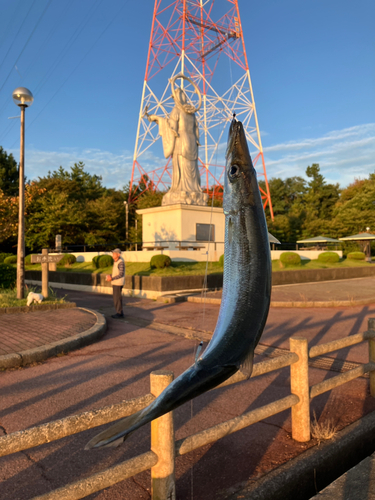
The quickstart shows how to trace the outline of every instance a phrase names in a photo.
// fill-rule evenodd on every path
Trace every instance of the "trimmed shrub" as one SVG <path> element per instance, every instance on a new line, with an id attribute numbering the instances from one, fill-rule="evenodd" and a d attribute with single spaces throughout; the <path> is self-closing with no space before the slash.
<path id="1" fill-rule="evenodd" d="M 347 258 L 353 260 L 365 260 L 365 253 L 361 252 L 351 252 L 347 254 Z"/>
<path id="2" fill-rule="evenodd" d="M 5 258 L 3 263 L 6 264 L 16 264 L 17 262 L 17 257 L 16 255 L 12 255 L 10 256 L 9 256 Z"/>
<path id="3" fill-rule="evenodd" d="M 3 263 L 4 264 L 0 264 L 0 288 L 4 288 L 5 289 L 14 287 L 16 283 L 17 272 L 15 267 L 9 264 Z"/>
<path id="4" fill-rule="evenodd" d="M 219 264 L 222 266 L 224 266 L 224 254 L 220 256 L 219 260 Z"/>
<path id="5" fill-rule="evenodd" d="M 98 261 L 98 267 L 101 268 L 105 268 L 110 266 L 113 265 L 114 260 L 113 260 L 112 256 L 108 255 L 100 255 Z"/>
<path id="6" fill-rule="evenodd" d="M 70 254 L 64 254 L 64 257 L 56 264 L 59 266 L 69 266 L 75 263 L 76 262 L 76 258 L 74 255 Z"/>
<path id="7" fill-rule="evenodd" d="M 100 257 L 99 255 L 94 257 L 93 256 L 92 262 L 95 268 L 98 269 L 99 267 L 99 266 L 98 262 Z"/>
<path id="8" fill-rule="evenodd" d="M 32 265 L 33 263 L 31 261 L 32 254 L 30 254 L 26 256 L 25 259 L 25 264 L 28 265 Z"/>
<path id="9" fill-rule="evenodd" d="M 8 257 L 14 255 L 11 253 L 0 253 L 0 264 L 4 262 L 4 259 Z"/>
<path id="10" fill-rule="evenodd" d="M 301 260 L 300 255 L 294 252 L 283 252 L 280 256 L 280 261 L 281 267 L 297 266 L 301 264 Z"/>
<path id="11" fill-rule="evenodd" d="M 319 253 L 318 259 L 319 261 L 327 263 L 335 263 L 339 262 L 340 258 L 338 254 L 334 252 L 327 251 L 320 254 Z"/>
<path id="12" fill-rule="evenodd" d="M 163 255 L 156 255 L 151 258 L 150 265 L 151 268 L 157 268 L 161 269 L 165 267 L 169 267 L 171 264 L 171 260 L 169 256 Z"/>

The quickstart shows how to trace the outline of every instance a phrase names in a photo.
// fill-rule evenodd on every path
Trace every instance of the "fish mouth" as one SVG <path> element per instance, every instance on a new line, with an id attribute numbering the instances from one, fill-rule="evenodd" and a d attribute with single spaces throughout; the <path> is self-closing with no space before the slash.
<path id="1" fill-rule="evenodd" d="M 227 162 L 228 160 L 232 163 L 239 162 L 243 164 L 251 164 L 251 159 L 249 151 L 245 131 L 242 122 L 233 119 L 230 126 L 228 137 L 228 142 L 226 154 Z"/>

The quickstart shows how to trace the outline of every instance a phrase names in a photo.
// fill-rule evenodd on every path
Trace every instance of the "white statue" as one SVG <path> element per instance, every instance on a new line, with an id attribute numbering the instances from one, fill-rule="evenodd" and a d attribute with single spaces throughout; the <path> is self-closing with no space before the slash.
<path id="1" fill-rule="evenodd" d="M 197 118 L 195 114 L 200 108 L 202 100 L 200 92 L 197 86 L 186 75 L 178 74 L 171 80 L 172 96 L 175 102 L 175 105 L 169 117 L 161 117 L 157 115 L 149 115 L 146 107 L 145 114 L 149 121 L 158 123 L 159 129 L 159 133 L 162 138 L 164 154 L 166 158 L 172 156 L 172 184 L 170 189 L 167 194 L 163 197 L 162 205 L 181 204 L 207 205 L 208 195 L 203 193 L 201 187 L 200 175 L 198 167 L 199 130 Z M 199 98 L 199 103 L 196 108 L 187 102 L 187 98 L 185 92 L 180 88 L 175 89 L 174 87 L 176 78 L 183 78 L 187 80 L 194 86 Z"/>

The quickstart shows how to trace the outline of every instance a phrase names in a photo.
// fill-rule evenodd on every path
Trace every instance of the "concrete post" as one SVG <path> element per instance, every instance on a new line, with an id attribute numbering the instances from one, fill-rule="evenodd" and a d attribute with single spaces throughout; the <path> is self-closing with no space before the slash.
<path id="1" fill-rule="evenodd" d="M 48 284 L 49 280 L 48 275 L 48 265 L 47 258 L 45 263 L 42 261 L 41 265 L 42 271 L 42 294 L 44 298 L 48 298 Z M 44 256 L 48 257 L 48 249 L 42 249 L 42 258 L 43 260 L 43 255 Z"/>
<path id="2" fill-rule="evenodd" d="M 375 339 L 369 339 L 369 361 L 371 362 L 375 362 Z M 370 392 L 371 396 L 375 397 L 375 371 L 371 371 L 369 372 L 370 384 Z M 368 321 L 368 330 L 375 330 L 375 319 L 371 317 Z"/>
<path id="3" fill-rule="evenodd" d="M 308 343 L 307 339 L 299 337 L 292 337 L 290 340 L 290 351 L 295 353 L 299 356 L 299 361 L 291 365 L 290 369 L 291 385 L 291 393 L 297 395 L 300 401 L 299 403 L 292 407 L 291 411 L 292 419 L 292 436 L 296 441 L 303 442 L 310 440 L 310 419 L 309 390 L 308 367 Z"/>
<path id="4" fill-rule="evenodd" d="M 158 461 L 156 465 L 151 468 L 151 496 L 152 500 L 176 500 L 175 485 L 175 475 L 174 471 L 175 463 L 175 446 L 174 433 L 173 412 L 171 412 L 151 422 L 151 449 L 158 457 Z M 174 380 L 173 372 L 160 370 L 151 373 L 150 377 L 151 393 L 156 397 Z"/>

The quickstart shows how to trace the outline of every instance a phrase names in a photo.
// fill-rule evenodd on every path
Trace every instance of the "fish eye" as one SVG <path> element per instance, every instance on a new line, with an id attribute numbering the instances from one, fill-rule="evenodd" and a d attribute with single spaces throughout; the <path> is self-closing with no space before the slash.
<path id="1" fill-rule="evenodd" d="M 230 176 L 233 177 L 237 176 L 239 173 L 239 169 L 238 165 L 234 164 L 235 165 L 232 165 L 229 171 Z"/>

